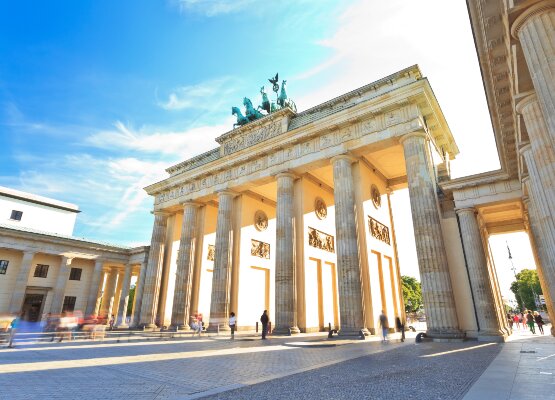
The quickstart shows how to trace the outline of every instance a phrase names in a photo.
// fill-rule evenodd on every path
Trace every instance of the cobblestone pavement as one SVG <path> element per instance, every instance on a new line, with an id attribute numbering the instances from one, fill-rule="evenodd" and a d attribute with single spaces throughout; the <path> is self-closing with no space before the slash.
<path id="1" fill-rule="evenodd" d="M 472 384 L 487 367 L 499 352 L 501 345 L 488 343 L 467 342 L 465 343 L 426 343 L 399 347 L 393 344 L 391 350 L 361 357 L 334 365 L 255 385 L 207 397 L 207 399 L 264 399 L 287 398 L 316 399 L 438 399 L 461 399 Z"/>
<path id="2" fill-rule="evenodd" d="M 458 343 L 427 343 L 416 345 L 411 337 L 404 343 L 394 341 L 383 345 L 376 337 L 365 341 L 327 341 L 323 335 L 301 335 L 295 337 L 273 338 L 265 342 L 253 337 L 241 337 L 233 341 L 223 337 L 184 338 L 166 341 L 155 338 L 149 341 L 96 342 L 86 341 L 56 344 L 33 344 L 12 349 L 0 348 L 0 398 L 13 399 L 119 399 L 129 397 L 135 399 L 190 399 L 208 396 L 215 398 L 251 399 L 303 397 L 308 398 L 411 398 L 420 399 L 459 398 L 467 391 L 469 386 L 483 371 L 499 351 L 500 345 L 474 342 Z"/>

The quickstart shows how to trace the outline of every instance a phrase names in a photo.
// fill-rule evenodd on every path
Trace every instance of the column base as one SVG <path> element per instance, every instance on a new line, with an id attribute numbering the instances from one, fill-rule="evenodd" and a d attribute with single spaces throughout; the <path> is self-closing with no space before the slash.
<path id="1" fill-rule="evenodd" d="M 272 335 L 291 335 L 298 334 L 300 333 L 300 329 L 296 326 L 290 327 L 280 327 L 278 326 L 272 330 Z"/>
<path id="2" fill-rule="evenodd" d="M 338 336 L 341 337 L 346 337 L 352 338 L 356 337 L 360 338 L 364 340 L 366 336 L 370 336 L 370 332 L 365 328 L 355 329 L 349 328 L 351 329 L 340 329 L 338 332 Z"/>
<path id="3" fill-rule="evenodd" d="M 115 325 L 114 328 L 117 329 L 129 329 L 129 325 L 127 324 L 121 324 L 119 325 Z"/>
<path id="4" fill-rule="evenodd" d="M 176 331 L 190 331 L 191 329 L 189 325 L 188 324 L 184 324 L 182 325 L 171 325 L 169 329 L 169 330 Z"/>
<path id="5" fill-rule="evenodd" d="M 506 341 L 507 335 L 501 332 L 480 332 L 477 338 L 479 342 L 488 342 L 503 343 Z"/>
<path id="6" fill-rule="evenodd" d="M 224 325 L 212 324 L 209 323 L 208 328 L 207 326 L 206 332 L 212 333 L 223 332 L 229 332 L 232 330 L 231 329 L 228 325 Z"/>
<path id="7" fill-rule="evenodd" d="M 159 329 L 157 325 L 153 324 L 149 324 L 143 323 L 144 324 L 139 324 L 139 328 L 142 328 L 144 330 L 157 330 Z"/>
<path id="8" fill-rule="evenodd" d="M 436 342 L 462 341 L 466 338 L 465 334 L 459 330 L 426 330 L 426 336 Z"/>

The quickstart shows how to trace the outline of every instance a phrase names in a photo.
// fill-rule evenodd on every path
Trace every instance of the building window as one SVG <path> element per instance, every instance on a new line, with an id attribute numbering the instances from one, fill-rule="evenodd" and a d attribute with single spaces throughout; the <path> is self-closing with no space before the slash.
<path id="1" fill-rule="evenodd" d="M 0 260 L 0 274 L 6 274 L 7 270 L 7 269 L 9 262 L 8 260 Z"/>
<path id="2" fill-rule="evenodd" d="M 36 269 L 35 267 L 34 277 L 46 278 L 48 273 L 49 265 L 37 264 Z"/>
<path id="3" fill-rule="evenodd" d="M 81 276 L 82 270 L 81 268 L 71 268 L 69 279 L 70 280 L 75 280 L 79 281 L 81 280 Z"/>
<path id="4" fill-rule="evenodd" d="M 23 211 L 22 213 L 22 211 L 12 210 L 10 219 L 20 221 L 22 218 Z"/>
<path id="5" fill-rule="evenodd" d="M 75 307 L 76 299 L 76 297 L 74 296 L 65 296 L 64 299 L 62 310 L 62 312 L 73 312 Z"/>

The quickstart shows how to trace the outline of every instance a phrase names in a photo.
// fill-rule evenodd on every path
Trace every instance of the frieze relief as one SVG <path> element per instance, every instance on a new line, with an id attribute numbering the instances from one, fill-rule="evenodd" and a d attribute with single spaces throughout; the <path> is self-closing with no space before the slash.
<path id="1" fill-rule="evenodd" d="M 223 144 L 224 156 L 241 150 L 266 140 L 281 133 L 281 125 L 279 121 L 276 121 L 253 131 L 239 135 L 224 142 Z"/>
<path id="2" fill-rule="evenodd" d="M 368 215 L 369 221 L 368 221 L 370 232 L 372 237 L 385 243 L 390 245 L 390 237 L 389 228 L 383 224 Z"/>
<path id="3" fill-rule="evenodd" d="M 216 185 L 220 185 L 239 177 L 244 177 L 261 170 L 308 155 L 362 136 L 370 134 L 375 135 L 375 141 L 385 140 L 420 127 L 416 115 L 418 110 L 416 106 L 408 105 L 400 109 L 389 112 L 384 115 L 380 114 L 372 117 L 332 131 L 331 130 L 302 142 L 275 150 L 268 154 L 254 160 L 250 160 L 225 170 L 201 177 L 155 196 L 155 205 L 186 196 L 196 191 L 208 189 Z M 223 144 L 224 148 L 228 145 L 226 152 L 233 152 L 257 143 L 280 133 L 280 123 L 275 122 L 257 130 L 229 140 Z M 385 119 L 391 114 L 390 121 L 386 124 Z M 393 119 L 395 124 L 391 125 Z"/>
<path id="4" fill-rule="evenodd" d="M 254 256 L 265 259 L 270 259 L 270 244 L 253 239 L 251 239 L 251 255 Z"/>
<path id="5" fill-rule="evenodd" d="M 215 257 L 215 245 L 210 245 L 209 243 L 208 247 L 207 258 L 208 261 L 214 261 Z"/>
<path id="6" fill-rule="evenodd" d="M 333 253 L 335 253 L 335 249 L 334 238 L 333 236 L 325 233 L 314 228 L 308 227 L 308 237 L 309 245 L 316 248 Z"/>

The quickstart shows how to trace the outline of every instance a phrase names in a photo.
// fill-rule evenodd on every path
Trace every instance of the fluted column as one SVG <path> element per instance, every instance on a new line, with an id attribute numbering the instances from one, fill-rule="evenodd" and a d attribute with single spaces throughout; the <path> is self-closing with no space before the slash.
<path id="1" fill-rule="evenodd" d="M 400 141 L 404 149 L 407 176 L 414 231 L 421 281 L 423 299 L 427 317 L 428 335 L 432 337 L 462 337 L 458 321 L 441 227 L 436 197 L 436 184 L 431 174 L 432 165 L 428 147 L 426 132 L 415 132 L 402 137 Z"/>
<path id="2" fill-rule="evenodd" d="M 147 267 L 143 291 L 140 318 L 140 325 L 146 328 L 152 329 L 156 328 L 156 318 L 158 305 L 160 281 L 161 281 L 161 273 L 164 256 L 164 248 L 166 240 L 166 233 L 168 214 L 164 212 L 155 212 L 155 217 Z"/>
<path id="3" fill-rule="evenodd" d="M 543 116 L 547 124 L 552 145 L 555 145 L 555 28 L 555 0 L 546 0 L 535 3 L 515 19 L 511 27 L 512 36 L 520 41 L 533 84 L 538 97 Z"/>
<path id="4" fill-rule="evenodd" d="M 10 313 L 20 313 L 23 303 L 28 279 L 32 265 L 32 263 L 35 253 L 34 251 L 24 251 L 20 267 L 13 290 L 9 310 Z"/>
<path id="5" fill-rule="evenodd" d="M 233 200 L 235 196 L 234 192 L 226 191 L 218 192 L 218 207 L 215 248 L 214 264 L 210 310 L 210 321 L 208 330 L 217 332 L 219 324 L 223 330 L 230 330 L 228 323 L 230 308 L 230 290 L 232 262 L 232 229 L 233 231 L 232 218 Z"/>
<path id="6" fill-rule="evenodd" d="M 192 202 L 187 202 L 183 204 L 183 216 L 179 250 L 177 264 L 176 279 L 174 294 L 171 322 L 172 327 L 177 330 L 186 330 L 190 329 L 189 325 L 192 283 L 192 279 L 195 259 L 195 255 L 198 211 L 200 205 Z"/>
<path id="7" fill-rule="evenodd" d="M 555 215 L 555 141 L 551 141 L 548 132 L 548 128 L 543 117 L 536 95 L 530 95 L 520 101 L 517 106 L 517 111 L 522 114 L 526 127 L 529 136 L 532 153 L 537 171 L 537 176 L 530 176 L 531 179 L 538 179 L 547 198 L 551 213 Z"/>
<path id="8" fill-rule="evenodd" d="M 525 218 L 525 224 L 527 232 L 529 236 L 536 262 L 539 279 L 543 294 L 546 301 L 546 306 L 550 320 L 555 321 L 555 306 L 553 298 L 553 294 L 555 294 L 555 285 L 553 285 L 553 276 L 546 275 L 546 268 L 550 262 L 549 257 L 546 251 L 544 241 L 540 234 L 535 207 L 528 197 L 522 202 L 524 203 L 528 218 Z M 555 328 L 552 323 L 551 334 L 555 337 Z M 527 187 L 527 182 L 522 183 Z"/>
<path id="9" fill-rule="evenodd" d="M 115 294 L 118 275 L 118 269 L 115 267 L 110 267 L 106 280 L 100 313 L 101 316 L 106 317 L 108 323 L 110 319 L 112 314 L 114 303 Z"/>
<path id="10" fill-rule="evenodd" d="M 50 312 L 54 314 L 58 314 L 61 313 L 63 304 L 65 288 L 70 275 L 72 258 L 62 256 L 60 265 L 58 270 L 58 274 L 54 288 L 53 295 Z"/>
<path id="11" fill-rule="evenodd" d="M 118 272 L 117 283 L 114 298 L 112 310 L 112 314 L 115 316 L 114 323 L 115 324 L 117 323 L 117 319 L 119 308 L 120 300 L 122 296 L 123 293 L 122 288 L 125 272 L 125 270 L 119 270 Z"/>
<path id="12" fill-rule="evenodd" d="M 355 192 L 352 171 L 352 163 L 356 160 L 348 155 L 342 155 L 332 158 L 334 189 L 336 236 L 337 265 L 340 319 L 340 335 L 359 335 L 361 330 L 364 334 L 368 333 L 365 324 L 364 308 L 362 292 L 362 280 L 357 235 L 357 211 L 355 205 Z"/>
<path id="13" fill-rule="evenodd" d="M 479 328 L 478 336 L 483 339 L 493 336 L 504 337 L 496 308 L 495 296 L 489 274 L 479 226 L 475 215 L 476 211 L 474 208 L 465 208 L 456 210 L 458 216 L 468 272 Z"/>
<path id="14" fill-rule="evenodd" d="M 119 328 L 126 328 L 129 326 L 126 322 L 126 318 L 128 305 L 129 295 L 131 279 L 132 266 L 126 263 L 124 276 L 121 288 L 121 292 L 119 302 L 116 325 Z"/>
<path id="15" fill-rule="evenodd" d="M 98 309 L 100 304 L 101 296 L 102 285 L 101 279 L 103 275 L 103 259 L 96 259 L 95 264 L 91 281 L 85 314 L 86 316 L 95 315 L 98 313 Z"/>
<path id="16" fill-rule="evenodd" d="M 276 234 L 276 247 L 275 286 L 275 327 L 274 332 L 280 334 L 299 333 L 297 314 L 296 269 L 294 201 L 294 184 L 296 177 L 293 173 L 280 173 L 276 176 L 277 184 Z"/>
<path id="17" fill-rule="evenodd" d="M 140 318 L 142 302 L 146 272 L 147 265 L 146 261 L 141 263 L 137 281 L 137 285 L 135 290 L 134 303 L 133 311 L 131 321 L 131 326 L 134 327 L 138 326 L 140 323 Z"/>

